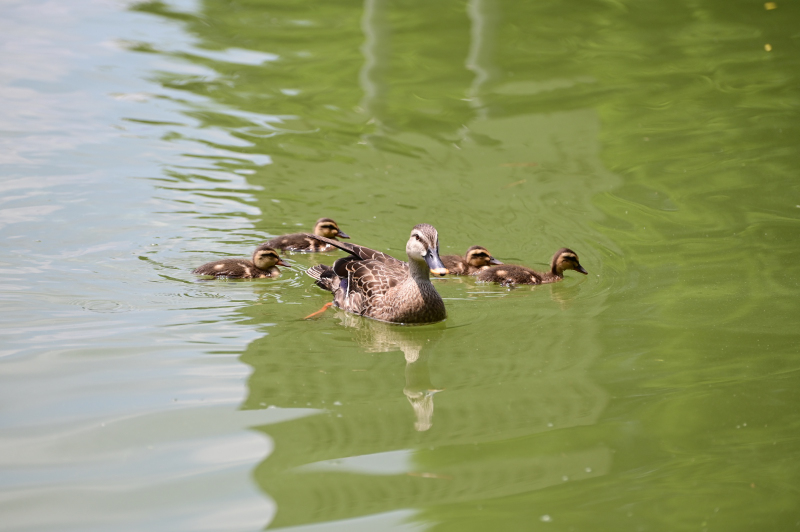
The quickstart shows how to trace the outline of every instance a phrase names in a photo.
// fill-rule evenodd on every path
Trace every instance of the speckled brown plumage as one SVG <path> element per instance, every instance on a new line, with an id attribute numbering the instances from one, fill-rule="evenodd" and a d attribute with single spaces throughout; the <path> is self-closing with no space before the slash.
<path id="1" fill-rule="evenodd" d="M 542 279 L 539 273 L 527 267 L 516 265 L 496 265 L 480 271 L 476 275 L 477 281 L 498 283 L 504 286 L 510 286 L 518 284 L 527 284 L 534 285 L 542 283 Z"/>
<path id="2" fill-rule="evenodd" d="M 512 286 L 518 284 L 529 284 L 533 285 L 556 282 L 563 279 L 563 271 L 571 269 L 583 274 L 589 273 L 580 265 L 577 253 L 567 248 L 563 248 L 555 253 L 551 261 L 550 271 L 544 272 L 538 272 L 526 267 L 517 265 L 504 265 L 492 266 L 477 273 L 476 277 L 478 281 L 499 283 L 504 286 Z"/>
<path id="3" fill-rule="evenodd" d="M 479 246 L 472 246 L 467 251 L 465 256 L 451 255 L 442 256 L 441 259 L 444 265 L 448 270 L 450 275 L 473 275 L 482 270 L 492 265 L 498 265 L 502 263 L 491 255 L 486 248 Z"/>
<path id="4" fill-rule="evenodd" d="M 256 248 L 252 260 L 242 259 L 225 259 L 205 264 L 195 269 L 193 274 L 230 278 L 264 278 L 277 277 L 281 272 L 275 265 L 281 265 L 289 267 L 278 255 L 274 249 L 263 244 Z"/>
<path id="5" fill-rule="evenodd" d="M 316 280 L 318 286 L 333 293 L 335 306 L 351 313 L 386 322 L 413 324 L 438 322 L 447 318 L 444 302 L 430 281 L 430 272 L 440 275 L 447 273 L 438 255 L 438 234 L 433 226 L 419 223 L 412 231 L 405 249 L 410 260 L 406 263 L 381 252 L 353 244 L 343 243 L 318 236 L 314 237 L 351 254 L 336 261 L 333 266 L 318 265 L 308 269 L 307 274 Z"/>
<path id="6" fill-rule="evenodd" d="M 335 247 L 328 243 L 316 239 L 311 235 L 304 233 L 296 233 L 276 237 L 264 243 L 272 248 L 284 251 L 303 252 L 323 252 L 332 251 Z M 314 234 L 320 236 L 335 240 L 339 238 L 349 239 L 350 237 L 339 229 L 338 224 L 333 220 L 329 218 L 321 218 L 315 223 Z"/>

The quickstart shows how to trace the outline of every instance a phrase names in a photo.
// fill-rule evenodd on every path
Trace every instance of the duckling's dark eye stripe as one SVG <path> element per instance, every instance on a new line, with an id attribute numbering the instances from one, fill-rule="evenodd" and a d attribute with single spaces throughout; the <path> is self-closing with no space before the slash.
<path id="1" fill-rule="evenodd" d="M 337 229 L 338 231 L 338 227 L 330 224 L 325 224 L 320 226 L 321 228 L 330 229 Z"/>

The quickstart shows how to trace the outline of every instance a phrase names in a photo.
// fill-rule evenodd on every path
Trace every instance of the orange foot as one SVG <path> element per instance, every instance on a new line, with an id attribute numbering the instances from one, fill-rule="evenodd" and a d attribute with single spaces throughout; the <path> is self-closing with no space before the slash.
<path id="1" fill-rule="evenodd" d="M 331 307 L 333 303 L 332 302 L 328 302 L 319 310 L 305 317 L 304 319 L 310 319 L 325 312 L 327 309 Z"/>

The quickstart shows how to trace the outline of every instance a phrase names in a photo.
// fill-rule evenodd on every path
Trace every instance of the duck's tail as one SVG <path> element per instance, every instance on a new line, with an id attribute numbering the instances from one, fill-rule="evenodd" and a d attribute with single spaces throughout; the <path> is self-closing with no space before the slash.
<path id="1" fill-rule="evenodd" d="M 317 285 L 323 289 L 332 292 L 334 291 L 333 282 L 336 277 L 334 270 L 329 266 L 323 264 L 319 264 L 311 267 L 306 270 L 306 274 L 315 279 Z"/>

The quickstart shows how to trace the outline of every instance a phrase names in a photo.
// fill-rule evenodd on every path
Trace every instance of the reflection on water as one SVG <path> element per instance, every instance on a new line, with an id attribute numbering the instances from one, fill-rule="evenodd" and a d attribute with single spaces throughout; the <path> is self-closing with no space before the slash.
<path id="1" fill-rule="evenodd" d="M 520 334 L 518 322 L 505 320 L 505 313 L 483 316 L 479 307 L 472 310 L 477 327 L 448 320 L 444 325 L 405 327 L 368 320 L 339 311 L 330 311 L 319 320 L 305 323 L 303 336 L 276 329 L 249 345 L 241 359 L 253 367 L 244 409 L 313 407 L 325 410 L 317 415 L 256 428 L 275 441 L 275 451 L 254 470 L 257 483 L 278 507 L 272 528 L 352 519 L 413 508 L 425 509 L 418 519 L 433 523 L 441 518 L 435 508 L 539 491 L 544 488 L 593 479 L 609 473 L 614 450 L 597 441 L 563 444 L 562 434 L 595 424 L 608 404 L 608 394 L 593 382 L 588 371 L 600 351 L 590 323 L 582 323 L 579 339 L 572 334 L 573 323 L 560 308 L 569 297 L 554 298 L 544 290 L 557 288 L 576 289 L 565 284 L 518 291 L 498 302 L 511 307 L 507 312 L 523 312 L 539 294 L 554 302 L 539 323 L 549 334 Z M 473 279 L 453 279 L 454 283 L 440 283 L 440 292 L 447 294 L 452 285 L 460 291 L 476 289 Z M 585 307 L 602 308 L 602 299 L 583 299 Z"/>
<path id="2" fill-rule="evenodd" d="M 420 431 L 425 431 L 431 428 L 433 422 L 434 406 L 434 394 L 443 390 L 437 389 L 431 384 L 428 366 L 427 357 L 423 357 L 412 361 L 407 361 L 405 372 L 406 378 L 406 384 L 402 391 L 414 410 L 416 418 L 414 425 L 415 430 Z"/>
<path id="3" fill-rule="evenodd" d="M 275 452 L 256 468 L 256 481 L 278 506 L 273 528 L 345 519 L 413 507 L 422 508 L 530 492 L 548 487 L 607 475 L 612 465 L 612 449 L 597 443 L 563 447 L 556 452 L 546 439 L 537 443 L 537 435 L 556 434 L 596 423 L 608 401 L 608 395 L 591 380 L 587 371 L 598 351 L 590 335 L 576 341 L 557 310 L 547 321 L 555 335 L 519 338 L 519 346 L 495 353 L 500 338 L 517 335 L 513 325 L 492 318 L 478 338 L 461 327 L 436 326 L 403 327 L 367 320 L 338 311 L 313 325 L 315 332 L 293 339 L 291 361 L 284 361 L 287 354 L 270 348 L 283 342 L 272 334 L 252 343 L 241 359 L 254 367 L 244 408 L 307 406 L 326 409 L 318 415 L 258 428 L 275 442 Z M 409 420 L 408 403 L 413 406 L 413 418 Z M 435 417 L 433 399 L 436 391 L 437 405 Z"/>
<path id="4" fill-rule="evenodd" d="M 428 361 L 428 353 L 434 349 L 444 332 L 444 325 L 436 325 L 424 327 L 404 327 L 366 319 L 343 312 L 338 312 L 337 316 L 341 321 L 342 325 L 353 330 L 355 341 L 367 352 L 379 353 L 383 352 L 402 351 L 406 362 L 404 394 L 414 410 L 416 418 L 414 425 L 415 430 L 424 431 L 431 428 L 434 408 L 433 395 L 442 390 L 436 389 L 431 383 Z"/>

